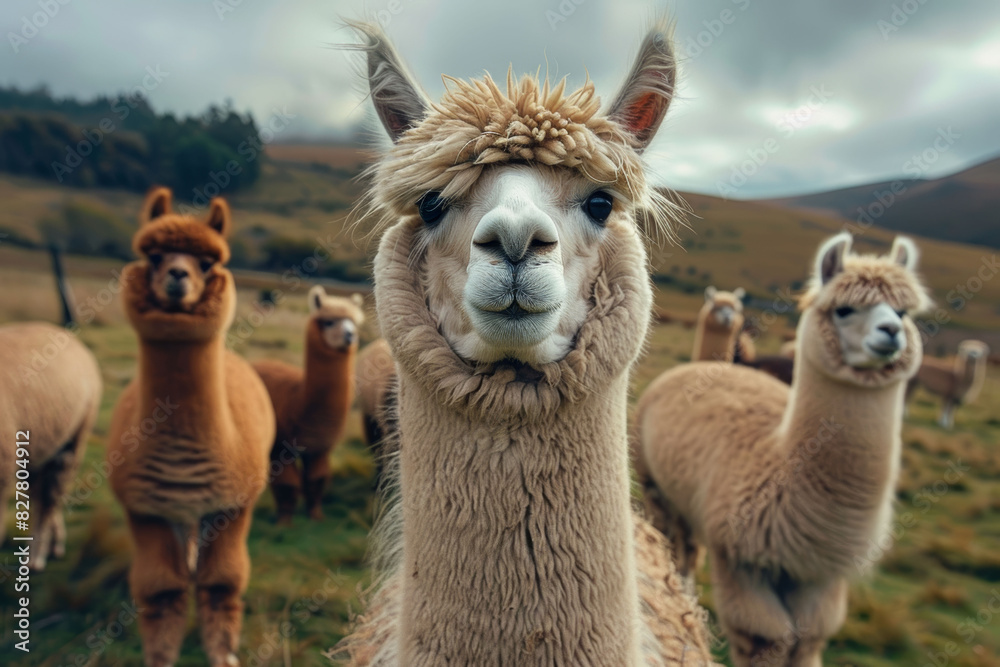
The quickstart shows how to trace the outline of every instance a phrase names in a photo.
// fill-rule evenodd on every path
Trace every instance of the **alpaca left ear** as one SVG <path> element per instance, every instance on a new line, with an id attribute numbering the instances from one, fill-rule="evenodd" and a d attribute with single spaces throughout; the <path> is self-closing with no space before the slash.
<path id="1" fill-rule="evenodd" d="M 321 308 L 326 294 L 325 290 L 322 285 L 316 285 L 310 289 L 308 296 L 308 301 L 310 314 L 314 313 Z"/>
<path id="2" fill-rule="evenodd" d="M 717 293 L 717 290 L 715 286 L 710 285 L 705 289 L 704 293 L 705 301 L 709 302 L 713 301 Z"/>
<path id="3" fill-rule="evenodd" d="M 228 236 L 231 226 L 231 214 L 230 209 L 226 201 L 220 197 L 216 197 L 211 200 L 209 213 L 206 224 L 224 237 Z"/>
<path id="4" fill-rule="evenodd" d="M 824 285 L 844 270 L 844 258 L 852 244 L 852 235 L 847 232 L 843 232 L 827 240 L 821 247 L 816 258 L 815 276 L 819 279 L 821 285 Z"/>
<path id="5" fill-rule="evenodd" d="M 350 299 L 353 303 L 360 308 L 364 306 L 364 298 L 362 294 L 356 292 L 351 295 Z"/>
<path id="6" fill-rule="evenodd" d="M 635 63 L 610 108 L 608 116 L 633 137 L 635 150 L 642 152 L 649 144 L 655 135 L 666 113 L 674 93 L 677 73 L 669 26 L 662 19 L 647 35 L 641 45 Z"/>
<path id="7" fill-rule="evenodd" d="M 916 268 L 919 252 L 915 243 L 907 237 L 903 236 L 897 236 L 894 241 L 890 251 L 889 256 L 894 262 L 907 269 L 912 271 Z"/>
<path id="8" fill-rule="evenodd" d="M 742 301 L 746 294 L 745 290 L 741 287 L 737 287 L 733 292 L 734 297 L 738 300 Z"/>

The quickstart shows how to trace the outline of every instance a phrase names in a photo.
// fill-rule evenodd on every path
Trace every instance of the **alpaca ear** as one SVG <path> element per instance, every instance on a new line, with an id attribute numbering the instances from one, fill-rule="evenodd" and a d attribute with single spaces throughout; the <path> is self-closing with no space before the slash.
<path id="1" fill-rule="evenodd" d="M 647 35 L 641 44 L 638 55 L 629 74 L 611 106 L 608 116 L 633 137 L 636 150 L 641 152 L 649 145 L 665 116 L 674 93 L 677 73 L 673 47 L 671 43 L 670 30 L 664 21 L 660 21 Z"/>
<path id="2" fill-rule="evenodd" d="M 704 294 L 706 302 L 710 302 L 713 301 L 717 293 L 716 287 L 712 286 L 708 286 L 705 290 Z"/>
<path id="3" fill-rule="evenodd" d="M 326 296 L 326 292 L 322 285 L 316 285 L 311 288 L 308 294 L 308 301 L 310 314 L 312 314 L 319 310 L 322 306 L 323 300 Z"/>
<path id="4" fill-rule="evenodd" d="M 140 215 L 140 225 L 144 225 L 172 211 L 172 191 L 166 187 L 156 187 L 149 192 L 142 207 Z"/>
<path id="5" fill-rule="evenodd" d="M 353 303 L 360 308 L 364 306 L 364 298 L 362 294 L 356 292 L 351 295 L 350 299 Z"/>
<path id="6" fill-rule="evenodd" d="M 896 263 L 911 271 L 916 268 L 919 252 L 916 245 L 910 238 L 903 236 L 896 236 L 889 254 L 889 257 Z"/>
<path id="7" fill-rule="evenodd" d="M 374 23 L 350 22 L 347 24 L 359 32 L 365 43 L 354 48 L 365 51 L 367 55 L 367 74 L 372 101 L 381 123 L 394 143 L 398 141 L 404 132 L 413 127 L 421 121 L 431 106 L 419 86 L 407 71 L 401 59 L 380 27 Z"/>
<path id="8" fill-rule="evenodd" d="M 827 240 L 822 246 L 817 255 L 815 273 L 821 284 L 825 284 L 842 271 L 844 267 L 844 257 L 851 247 L 852 243 L 852 236 L 847 232 L 843 232 Z"/>
<path id="9" fill-rule="evenodd" d="M 206 224 L 224 237 L 228 236 L 231 228 L 231 214 L 230 209 L 226 201 L 220 197 L 216 197 L 211 200 L 209 213 Z"/>
<path id="10" fill-rule="evenodd" d="M 746 294 L 745 290 L 741 287 L 737 287 L 733 292 L 734 297 L 738 300 L 742 301 Z"/>

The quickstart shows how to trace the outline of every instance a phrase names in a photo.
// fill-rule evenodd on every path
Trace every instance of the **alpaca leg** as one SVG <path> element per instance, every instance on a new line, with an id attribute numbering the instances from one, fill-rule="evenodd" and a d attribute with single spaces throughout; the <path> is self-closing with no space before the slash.
<path id="1" fill-rule="evenodd" d="M 307 455 L 303 457 L 303 483 L 307 512 L 311 519 L 318 520 L 323 519 L 322 506 L 322 496 L 330 475 L 329 453 L 325 452 L 317 455 Z"/>
<path id="2" fill-rule="evenodd" d="M 949 399 L 945 399 L 942 405 L 942 409 L 939 420 L 939 424 L 944 428 L 950 430 L 954 427 L 954 415 L 955 403 Z"/>
<path id="3" fill-rule="evenodd" d="M 645 513 L 653 527 L 663 534 L 671 544 L 671 550 L 676 569 L 681 576 L 686 578 L 693 586 L 694 573 L 698 566 L 700 549 L 694 539 L 692 530 L 687 522 L 653 482 L 649 482 L 644 485 L 643 496 Z"/>
<path id="4" fill-rule="evenodd" d="M 187 605 L 190 582 L 190 573 L 187 563 L 187 543 L 183 532 L 159 517 L 129 515 L 129 523 L 135 549 L 134 558 L 129 578 L 131 591 L 140 611 L 139 627 L 142 640 L 146 667 L 170 667 L 176 662 L 184 638 L 187 621 Z"/>
<path id="5" fill-rule="evenodd" d="M 32 484 L 33 495 L 38 498 L 38 506 L 35 510 L 38 523 L 40 542 L 35 545 L 32 567 L 38 570 L 44 569 L 49 557 L 60 558 L 65 555 L 65 521 L 62 509 L 62 504 L 82 461 L 93 420 L 89 418 L 80 427 L 73 439 L 54 457 L 45 464 Z"/>
<path id="6" fill-rule="evenodd" d="M 294 514 L 300 492 L 300 476 L 297 466 L 297 457 L 292 449 L 283 447 L 272 450 L 271 461 L 271 468 L 274 473 L 271 482 L 271 487 L 277 510 L 277 521 L 279 525 L 290 525 Z"/>
<path id="7" fill-rule="evenodd" d="M 845 580 L 837 580 L 824 587 L 798 588 L 786 595 L 785 601 L 793 616 L 798 640 L 789 658 L 788 667 L 822 667 L 822 654 L 828 638 L 839 630 L 846 618 L 847 606 L 847 585 Z"/>
<path id="8" fill-rule="evenodd" d="M 207 537 L 201 547 L 196 575 L 198 616 L 201 629 L 203 646 L 212 667 L 239 665 L 236 653 L 239 643 L 243 611 L 242 596 L 248 584 L 250 572 L 250 559 L 246 544 L 252 517 L 252 507 L 225 513 L 226 521 L 219 521 L 220 514 L 202 519 L 203 533 Z"/>
<path id="9" fill-rule="evenodd" d="M 795 631 L 792 620 L 782 602 L 769 584 L 743 569 L 732 570 L 723 558 L 713 555 L 711 566 L 714 597 L 719 618 L 730 645 L 730 656 L 734 667 L 786 667 L 789 656 L 796 643 Z"/>

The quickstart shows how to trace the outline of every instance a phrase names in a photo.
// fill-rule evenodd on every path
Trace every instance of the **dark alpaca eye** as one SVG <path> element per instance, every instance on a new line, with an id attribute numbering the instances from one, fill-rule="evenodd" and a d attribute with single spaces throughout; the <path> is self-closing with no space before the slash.
<path id="1" fill-rule="evenodd" d="M 201 269 L 203 273 L 209 271 L 215 263 L 215 260 L 212 258 L 206 258 L 201 259 L 199 263 Z"/>
<path id="2" fill-rule="evenodd" d="M 147 255 L 148 260 L 150 264 L 153 268 L 157 268 L 161 263 L 163 259 L 162 255 L 158 253 L 152 253 Z"/>
<path id="3" fill-rule="evenodd" d="M 446 201 L 441 197 L 439 192 L 431 191 L 423 195 L 418 202 L 418 211 L 421 218 L 428 226 L 433 226 L 437 224 L 443 216 L 447 210 Z"/>
<path id="4" fill-rule="evenodd" d="M 901 309 L 895 311 L 898 317 L 903 318 L 907 315 L 907 311 L 905 309 Z"/>
<path id="5" fill-rule="evenodd" d="M 855 312 L 855 308 L 848 306 L 843 306 L 836 309 L 835 312 L 836 315 L 841 318 L 849 316 Z"/>
<path id="6" fill-rule="evenodd" d="M 613 201 L 610 195 L 602 191 L 597 191 L 589 196 L 584 205 L 584 210 L 593 221 L 599 224 L 603 224 L 611 214 L 613 207 Z"/>

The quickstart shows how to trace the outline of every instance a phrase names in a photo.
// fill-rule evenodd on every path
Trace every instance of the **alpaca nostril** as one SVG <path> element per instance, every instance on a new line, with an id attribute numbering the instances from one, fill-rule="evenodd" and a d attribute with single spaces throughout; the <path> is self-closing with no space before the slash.
<path id="1" fill-rule="evenodd" d="M 169 275 L 175 279 L 179 280 L 185 278 L 189 275 L 188 271 L 182 268 L 170 268 L 168 271 Z"/>
<path id="2" fill-rule="evenodd" d="M 888 335 L 890 339 L 895 339 L 898 334 L 900 330 L 899 325 L 895 324 L 883 324 L 878 327 L 879 330 Z"/>

